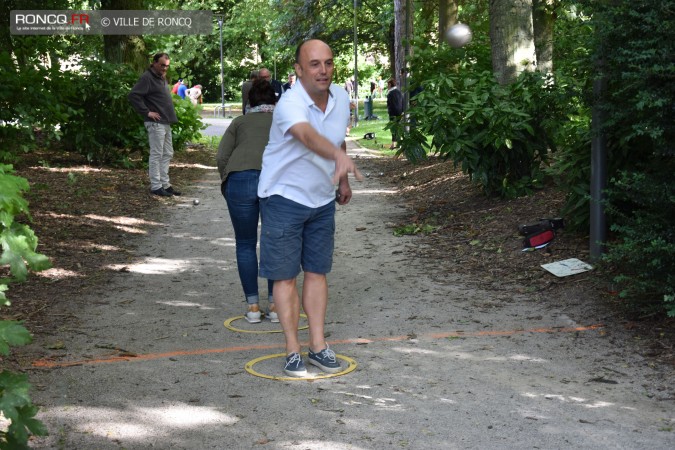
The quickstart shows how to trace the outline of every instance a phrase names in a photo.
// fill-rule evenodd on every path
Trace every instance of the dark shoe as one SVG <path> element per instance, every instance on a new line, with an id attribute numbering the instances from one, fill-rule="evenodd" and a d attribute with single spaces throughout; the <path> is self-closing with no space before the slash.
<path id="1" fill-rule="evenodd" d="M 176 196 L 181 196 L 182 194 L 182 193 L 176 190 L 171 186 L 169 187 L 164 189 L 165 191 L 171 195 Z"/>
<path id="2" fill-rule="evenodd" d="M 285 361 L 284 372 L 288 375 L 292 377 L 303 377 L 307 376 L 307 371 L 301 356 L 299 353 L 292 353 L 286 357 Z"/>
<path id="3" fill-rule="evenodd" d="M 341 371 L 341 367 L 339 362 L 337 360 L 335 353 L 328 346 L 320 352 L 315 353 L 309 350 L 308 355 L 308 359 L 309 363 L 316 366 L 320 368 L 324 371 L 328 373 L 337 373 Z"/>
<path id="4" fill-rule="evenodd" d="M 151 193 L 158 196 L 167 197 L 171 197 L 173 194 L 162 188 L 158 188 L 160 189 L 152 190 Z"/>

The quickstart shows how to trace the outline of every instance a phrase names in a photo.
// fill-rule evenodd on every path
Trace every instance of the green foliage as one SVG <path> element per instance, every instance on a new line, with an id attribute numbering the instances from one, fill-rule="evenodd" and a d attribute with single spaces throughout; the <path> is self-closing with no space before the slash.
<path id="1" fill-rule="evenodd" d="M 66 121 L 69 116 L 68 108 L 60 102 L 57 96 L 58 88 L 52 85 L 51 80 L 59 76 L 58 70 L 46 68 L 37 62 L 18 66 L 7 51 L 0 50 L 0 71 L 3 75 L 3 87 L 0 91 L 0 162 L 15 162 L 21 154 L 29 151 L 35 147 L 38 137 L 48 140 L 58 139 L 58 133 L 56 125 L 60 122 Z"/>
<path id="2" fill-rule="evenodd" d="M 22 214 L 28 215 L 28 204 L 21 194 L 28 189 L 28 183 L 25 179 L 12 175 L 12 167 L 7 165 L 0 165 L 0 244 L 2 248 L 2 254 L 0 254 L 0 265 L 8 265 L 15 280 L 24 281 L 27 276 L 27 266 L 34 270 L 43 270 L 49 267 L 50 263 L 46 257 L 35 252 L 37 245 L 37 239 L 34 233 L 29 227 L 14 220 L 15 216 Z M 4 284 L 10 280 L 0 280 Z"/>
<path id="3" fill-rule="evenodd" d="M 611 138 L 612 159 L 620 158 L 627 168 L 632 163 L 638 164 L 655 153 L 674 155 L 675 123 L 673 119 L 673 103 L 675 99 L 675 41 L 672 36 L 675 25 L 675 0 L 643 0 L 638 2 L 602 2 L 597 5 L 594 23 L 597 35 L 598 57 L 601 68 L 608 80 L 608 97 L 603 105 L 607 113 L 606 132 Z"/>
<path id="4" fill-rule="evenodd" d="M 28 344 L 33 340 L 28 330 L 19 322 L 13 321 L 0 321 L 0 354 L 8 357 L 10 346 L 16 346 Z"/>
<path id="5" fill-rule="evenodd" d="M 6 432 L 0 432 L 0 449 L 28 449 L 27 441 L 30 435 L 44 436 L 48 434 L 46 427 L 35 417 L 39 409 L 32 404 L 29 394 L 30 385 L 26 374 L 16 374 L 5 370 L 0 373 L 0 410 L 5 418 L 9 420 L 10 424 Z"/>
<path id="6" fill-rule="evenodd" d="M 173 95 L 173 101 L 176 114 L 178 119 L 177 123 L 172 125 L 172 137 L 174 150 L 179 151 L 184 149 L 188 142 L 195 142 L 199 140 L 201 136 L 201 131 L 203 127 L 199 113 L 201 106 L 196 107 L 188 100 Z M 147 142 L 147 134 L 145 138 Z"/>
<path id="7" fill-rule="evenodd" d="M 560 149 L 551 173 L 567 193 L 567 201 L 564 212 L 569 226 L 584 229 L 588 227 L 590 164 L 590 116 L 593 105 L 603 111 L 606 117 L 603 132 L 606 138 L 608 157 L 608 174 L 616 177 L 621 170 L 648 170 L 657 155 L 674 154 L 675 123 L 672 119 L 672 106 L 675 99 L 675 41 L 671 38 L 675 19 L 675 0 L 645 0 L 638 2 L 562 2 L 557 14 L 555 42 L 556 80 L 563 80 L 571 94 L 569 105 L 575 110 L 569 113 L 570 122 L 564 124 L 559 135 Z M 592 82 L 601 75 L 607 79 L 606 96 L 598 101 L 593 98 Z"/>
<path id="8" fill-rule="evenodd" d="M 411 235 L 415 235 L 420 233 L 427 234 L 431 233 L 437 230 L 439 226 L 435 226 L 430 224 L 421 224 L 414 223 L 395 228 L 393 234 L 396 236 Z"/>
<path id="9" fill-rule="evenodd" d="M 51 265 L 46 257 L 35 252 L 37 245 L 37 238 L 30 228 L 15 221 L 16 216 L 21 215 L 30 218 L 27 201 L 23 198 L 23 194 L 29 187 L 27 180 L 13 175 L 12 166 L 0 164 L 0 242 L 2 250 L 0 254 L 0 265 L 8 265 L 13 278 L 0 280 L 0 306 L 10 306 L 5 294 L 8 281 L 24 281 L 27 276 L 27 266 L 34 270 L 43 270 Z M 28 393 L 30 386 L 25 375 L 2 371 L 0 375 L 0 413 L 11 422 L 7 430 L 0 433 L 0 448 L 5 449 L 28 448 L 27 443 L 29 435 L 47 435 L 44 425 L 34 418 L 38 410 L 32 404 Z M 31 335 L 20 322 L 2 320 L 0 324 L 0 355 L 8 356 L 11 346 L 25 345 L 31 341 Z"/>
<path id="10" fill-rule="evenodd" d="M 95 60 L 83 60 L 81 71 L 61 73 L 58 83 L 62 102 L 69 106 L 72 112 L 69 120 L 61 124 L 63 146 L 85 156 L 89 161 L 101 164 L 117 163 L 134 150 L 147 145 L 147 133 L 127 99 L 127 95 L 138 77 L 134 71 L 125 65 L 110 64 Z"/>
<path id="11" fill-rule="evenodd" d="M 311 38 L 319 38 L 329 42 L 335 54 L 353 53 L 354 24 L 354 3 L 334 0 L 324 0 L 289 2 L 280 0 L 273 0 L 276 18 L 274 23 L 276 31 L 274 44 L 288 55 L 288 60 L 292 60 L 296 46 L 304 40 Z M 367 2 L 359 1 L 357 5 L 357 41 L 363 43 L 368 43 L 377 47 L 380 53 L 385 53 L 390 26 L 393 26 L 393 2 L 384 0 L 373 0 Z"/>
<path id="12" fill-rule="evenodd" d="M 591 115 L 588 106 L 581 99 L 583 89 L 576 80 L 563 74 L 556 76 L 556 83 L 558 95 L 556 100 L 559 110 L 559 117 L 568 119 L 561 120 L 553 130 L 553 140 L 557 149 L 556 153 L 552 155 L 551 165 L 545 168 L 545 173 L 551 176 L 561 191 L 565 193 L 566 201 L 560 214 L 566 218 L 566 227 L 570 230 L 587 230 L 589 225 L 590 180 L 591 176 L 590 158 L 591 140 Z"/>
<path id="13" fill-rule="evenodd" d="M 608 172 L 612 180 L 607 193 L 607 209 L 613 234 L 605 261 L 615 272 L 615 280 L 621 288 L 621 296 L 632 311 L 646 314 L 664 312 L 675 317 L 674 238 L 672 219 L 675 215 L 672 175 L 675 171 L 675 123 L 673 119 L 673 105 L 675 101 L 675 41 L 671 38 L 675 22 L 675 0 L 644 0 L 639 2 L 599 2 L 593 4 L 593 25 L 595 33 L 596 76 L 604 76 L 607 83 L 605 94 L 595 105 L 603 111 L 606 119 L 602 131 L 607 142 Z"/>
<path id="14" fill-rule="evenodd" d="M 93 61 L 82 61 L 82 72 L 62 73 L 61 84 L 66 87 L 62 89 L 63 101 L 68 104 L 72 113 L 70 119 L 61 125 L 63 143 L 66 148 L 86 156 L 89 161 L 101 164 L 115 164 L 128 167 L 130 154 L 140 149 L 146 161 L 148 156 L 148 140 L 143 121 L 133 109 L 128 100 L 128 94 L 138 79 L 138 75 L 127 66 Z M 197 139 L 200 133 L 201 123 L 197 108 L 189 101 L 173 95 L 174 105 L 179 122 L 172 126 L 173 142 L 175 151 L 183 149 L 187 142 Z"/>
<path id="15" fill-rule="evenodd" d="M 672 175 L 675 171 L 675 165 L 672 160 L 663 160 L 660 169 L 649 173 L 643 172 L 623 172 L 612 180 L 608 195 L 609 211 L 614 222 L 611 228 L 616 238 L 608 244 L 609 249 L 603 261 L 617 273 L 614 279 L 621 289 L 620 296 L 631 310 L 643 313 L 666 311 L 669 316 L 675 316 L 675 242 L 675 227 L 672 220 L 675 215 L 675 185 L 672 181 Z"/>
<path id="16" fill-rule="evenodd" d="M 410 111 L 414 126 L 412 132 L 404 136 L 402 148 L 408 158 L 416 162 L 423 155 L 422 151 L 427 145 L 424 135 L 432 136 L 430 149 L 444 157 L 450 159 L 483 188 L 486 194 L 512 198 L 528 193 L 534 188 L 540 187 L 543 180 L 542 165 L 547 163 L 549 148 L 554 148 L 551 130 L 556 123 L 555 108 L 549 108 L 555 91 L 552 84 L 538 74 L 522 74 L 518 81 L 510 85 L 502 86 L 497 83 L 491 72 L 476 73 L 464 71 L 441 73 L 424 81 L 424 91 L 415 97 L 415 105 Z"/>

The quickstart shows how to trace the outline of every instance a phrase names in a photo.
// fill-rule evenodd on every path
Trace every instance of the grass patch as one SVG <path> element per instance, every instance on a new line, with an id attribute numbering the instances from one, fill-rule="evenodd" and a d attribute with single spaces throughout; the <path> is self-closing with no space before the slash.
<path id="1" fill-rule="evenodd" d="M 358 125 L 351 129 L 351 135 L 356 137 L 359 144 L 363 147 L 375 150 L 381 151 L 383 154 L 393 156 L 396 151 L 388 149 L 392 142 L 390 131 L 385 129 L 388 122 L 388 115 L 386 105 L 386 99 L 379 99 L 375 98 L 373 106 L 373 115 L 378 117 L 378 119 L 370 120 L 364 120 L 364 113 L 365 111 L 362 100 L 359 104 L 359 118 Z M 363 139 L 367 133 L 374 133 L 376 139 Z"/>
<path id="2" fill-rule="evenodd" d="M 200 138 L 197 139 L 195 143 L 197 144 L 201 144 L 213 150 L 217 150 L 220 142 L 223 136 L 208 136 L 204 134 L 201 134 Z"/>

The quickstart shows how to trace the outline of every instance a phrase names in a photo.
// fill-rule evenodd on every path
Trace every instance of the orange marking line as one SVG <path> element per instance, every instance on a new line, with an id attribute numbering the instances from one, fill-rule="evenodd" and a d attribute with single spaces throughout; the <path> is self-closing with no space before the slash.
<path id="1" fill-rule="evenodd" d="M 188 350 L 149 354 L 141 354 L 134 356 L 116 356 L 105 358 L 98 358 L 76 361 L 60 361 L 38 360 L 33 362 L 32 367 L 43 368 L 70 367 L 82 365 L 101 364 L 123 362 L 145 361 L 180 356 L 189 356 L 219 353 L 229 353 L 241 351 L 260 350 L 283 348 L 285 344 L 273 344 L 269 345 L 252 345 L 221 348 Z M 468 332 L 460 331 L 425 334 L 420 338 L 433 339 L 440 339 L 450 337 L 506 336 L 519 334 L 536 333 L 565 333 L 579 331 L 590 331 L 602 328 L 603 324 L 595 324 L 590 326 L 558 328 L 540 328 L 517 330 L 495 331 L 480 331 Z M 360 338 L 329 341 L 329 344 L 364 344 L 377 342 L 398 341 L 410 340 L 409 334 L 403 336 L 387 337 L 368 339 Z"/>

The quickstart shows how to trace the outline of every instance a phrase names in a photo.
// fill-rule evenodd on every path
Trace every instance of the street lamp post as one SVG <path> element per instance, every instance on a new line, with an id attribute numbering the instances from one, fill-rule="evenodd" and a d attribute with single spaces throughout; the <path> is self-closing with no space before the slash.
<path id="1" fill-rule="evenodd" d="M 224 80 L 223 57 L 223 45 L 222 32 L 223 18 L 219 17 L 218 21 L 219 25 L 220 37 L 220 72 L 221 94 L 221 106 L 224 110 Z"/>
<path id="2" fill-rule="evenodd" d="M 354 19 L 353 23 L 354 33 L 354 82 L 353 91 L 355 95 L 354 125 L 355 128 L 358 124 L 358 98 L 359 100 L 358 91 L 358 69 L 357 30 L 357 6 L 358 0 L 354 0 Z"/>

